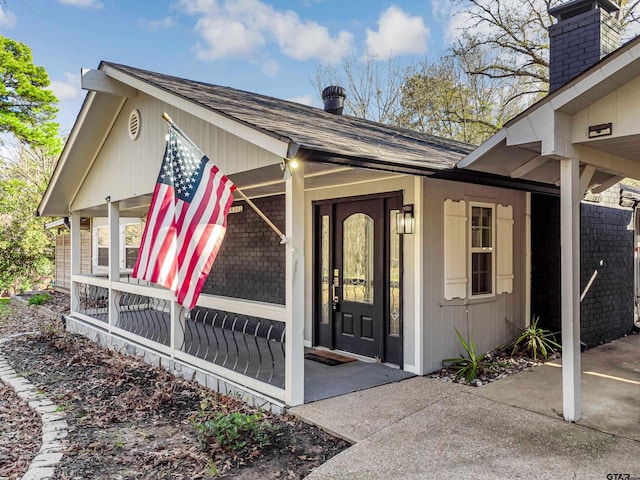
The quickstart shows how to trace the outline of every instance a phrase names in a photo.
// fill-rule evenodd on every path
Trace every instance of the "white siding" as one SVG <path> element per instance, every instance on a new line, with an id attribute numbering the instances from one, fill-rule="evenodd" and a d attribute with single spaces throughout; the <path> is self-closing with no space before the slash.
<path id="1" fill-rule="evenodd" d="M 423 252 L 424 282 L 423 294 L 424 328 L 424 371 L 429 372 L 442 368 L 442 359 L 458 356 L 461 347 L 455 333 L 455 327 L 467 338 L 474 337 L 478 352 L 491 350 L 509 340 L 517 331 L 514 325 L 524 326 L 525 322 L 525 202 L 526 194 L 522 192 L 447 181 L 426 179 L 424 192 L 425 220 Z M 458 299 L 446 300 L 445 295 L 444 236 L 445 218 L 445 203 L 447 199 L 457 202 L 463 200 L 501 204 L 513 206 L 513 292 L 476 299 Z"/>
<path id="2" fill-rule="evenodd" d="M 141 95 L 126 102 L 95 161 L 87 175 L 72 204 L 73 211 L 106 203 L 104 198 L 110 195 L 112 202 L 152 193 L 163 156 L 167 129 L 167 125 L 161 116 L 163 112 L 167 112 L 177 124 L 224 173 L 228 175 L 279 163 L 282 159 L 266 151 L 208 123 L 146 95 Z M 129 115 L 134 108 L 139 110 L 141 115 L 141 125 L 140 136 L 133 142 L 129 137 L 127 128 Z"/>

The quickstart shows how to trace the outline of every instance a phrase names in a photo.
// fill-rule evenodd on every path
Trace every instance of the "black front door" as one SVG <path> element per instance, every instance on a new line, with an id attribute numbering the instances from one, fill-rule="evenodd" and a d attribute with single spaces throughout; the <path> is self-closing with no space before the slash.
<path id="1" fill-rule="evenodd" d="M 323 203 L 316 205 L 315 282 L 316 287 L 315 344 L 330 348 L 349 352 L 402 365 L 402 344 L 400 322 L 400 238 L 395 232 L 395 213 L 401 206 L 401 197 L 389 196 L 369 197 Z"/>

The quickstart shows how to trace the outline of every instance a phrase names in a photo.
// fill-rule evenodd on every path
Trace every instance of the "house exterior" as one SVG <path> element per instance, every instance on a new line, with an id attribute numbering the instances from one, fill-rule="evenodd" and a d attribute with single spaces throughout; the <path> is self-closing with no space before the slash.
<path id="1" fill-rule="evenodd" d="M 326 89 L 325 110 L 108 62 L 83 74 L 82 85 L 89 92 L 39 208 L 42 216 L 71 216 L 72 307 L 67 328 L 135 353 L 225 393 L 233 391 L 279 408 L 304 403 L 305 348 L 329 349 L 371 361 L 387 363 L 418 376 L 440 368 L 443 359 L 459 355 L 456 328 L 467 340 L 474 338 L 478 351 L 488 351 L 510 340 L 531 319 L 532 293 L 557 298 L 557 289 L 548 284 L 549 275 L 559 276 L 564 359 L 565 419 L 579 419 L 580 283 L 580 202 L 588 188 L 593 195 L 605 191 L 625 176 L 640 177 L 635 157 L 637 137 L 635 89 L 640 68 L 640 40 L 618 49 L 572 80 L 507 124 L 498 134 L 479 147 L 340 115 L 340 88 Z M 177 305 L 171 292 L 123 275 L 127 254 L 118 235 L 124 217 L 145 221 L 162 157 L 167 126 L 161 115 L 165 112 L 286 235 L 286 244 L 237 196 L 230 214 L 225 240 L 196 307 L 188 312 Z M 544 242 L 533 245 L 532 228 L 544 230 L 545 201 L 557 205 L 561 268 L 540 276 L 532 287 L 532 266 L 545 266 Z M 94 227 L 107 228 L 108 248 L 94 254 L 108 265 L 102 275 L 81 272 L 80 218 L 92 218 Z M 564 20 L 611 12 L 612 2 L 576 0 Z M 626 312 L 619 332 L 631 329 L 633 320 Z"/>
<path id="2" fill-rule="evenodd" d="M 468 145 L 345 116 L 302 105 L 102 61 L 98 69 L 83 73 L 83 87 L 90 90 L 40 207 L 40 215 L 71 215 L 72 312 L 66 325 L 107 342 L 124 342 L 132 351 L 139 347 L 160 353 L 160 361 L 210 374 L 232 386 L 286 406 L 304 402 L 304 347 L 317 347 L 345 352 L 367 360 L 383 362 L 418 375 L 441 368 L 442 359 L 458 355 L 459 345 L 454 329 L 475 340 L 480 350 L 490 350 L 512 338 L 527 323 L 529 294 L 527 242 L 531 191 L 554 193 L 557 187 L 487 175 L 470 175 L 450 168 L 472 150 Z M 237 198 L 229 215 L 227 234 L 195 310 L 184 312 L 169 292 L 126 276 L 129 255 L 118 233 L 130 219 L 144 223 L 162 156 L 167 127 L 161 113 L 165 112 L 289 238 L 286 246 L 241 198 Z M 80 272 L 78 218 L 91 218 L 95 237 L 92 275 Z M 398 216 L 412 225 L 411 233 L 398 233 Z M 291 171 L 291 178 L 283 179 L 284 166 Z M 264 363 L 254 367 L 252 355 Z"/>

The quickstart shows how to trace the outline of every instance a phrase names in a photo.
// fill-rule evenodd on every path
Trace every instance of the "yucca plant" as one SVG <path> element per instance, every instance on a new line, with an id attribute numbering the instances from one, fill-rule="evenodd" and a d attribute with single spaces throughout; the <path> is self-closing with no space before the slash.
<path id="1" fill-rule="evenodd" d="M 503 364 L 487 360 L 488 352 L 477 355 L 475 342 L 473 338 L 468 343 L 456 328 L 455 330 L 461 344 L 466 352 L 466 356 L 461 353 L 459 358 L 444 359 L 442 364 L 449 364 L 449 366 L 456 368 L 455 375 L 455 379 L 459 381 L 463 376 L 468 383 L 478 378 L 479 374 L 485 372 L 496 372 L 495 368 Z"/>
<path id="2" fill-rule="evenodd" d="M 521 330 L 519 337 L 515 341 L 512 352 L 512 356 L 519 348 L 529 353 L 533 359 L 537 359 L 539 354 L 546 359 L 550 352 L 555 352 L 556 349 L 561 351 L 561 345 L 555 341 L 555 335 L 548 330 L 538 327 L 539 316 L 534 316 L 530 325 L 526 328 Z"/>

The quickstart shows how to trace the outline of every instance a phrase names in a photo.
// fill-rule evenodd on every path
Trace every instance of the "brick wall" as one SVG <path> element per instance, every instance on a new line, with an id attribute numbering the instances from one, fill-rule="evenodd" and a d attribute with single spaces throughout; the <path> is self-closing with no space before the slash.
<path id="1" fill-rule="evenodd" d="M 259 215 L 243 201 L 236 201 L 233 206 L 242 205 L 244 210 L 239 213 L 229 214 L 227 232 L 219 253 L 203 288 L 203 293 L 280 304 L 285 303 L 285 246 L 280 244 L 280 239 Z M 253 201 L 279 229 L 284 232 L 285 226 L 285 197 L 282 195 L 257 199 Z"/>
<path id="2" fill-rule="evenodd" d="M 581 270 L 580 287 L 582 292 L 597 268 L 598 272 L 581 305 L 581 340 L 589 346 L 607 342 L 630 332 L 633 326 L 633 231 L 629 229 L 633 211 L 616 207 L 618 195 L 612 190 L 604 193 L 597 203 L 581 202 Z M 560 330 L 561 323 L 560 306 L 560 241 L 559 198 L 532 194 L 532 314 L 539 315 L 542 326 L 555 332 Z"/>
<path id="3" fill-rule="evenodd" d="M 581 305 L 581 339 L 590 346 L 612 340 L 630 332 L 633 326 L 633 315 L 634 311 L 633 296 L 634 261 L 633 252 L 633 230 L 628 228 L 632 218 L 632 210 L 585 203 L 581 204 L 581 293 L 597 269 L 597 274 Z"/>
<path id="4" fill-rule="evenodd" d="M 549 27 L 550 55 L 550 92 L 554 91 L 593 65 L 606 55 L 619 47 L 619 32 L 620 28 L 616 19 L 603 9 L 594 9 L 563 20 Z"/>

